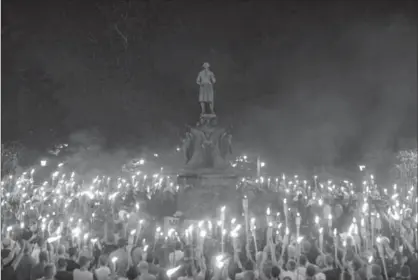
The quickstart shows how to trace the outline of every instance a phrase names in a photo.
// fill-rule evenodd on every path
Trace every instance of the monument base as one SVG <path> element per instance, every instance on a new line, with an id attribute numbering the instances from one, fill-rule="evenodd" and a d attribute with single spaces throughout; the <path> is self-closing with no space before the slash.
<path id="1" fill-rule="evenodd" d="M 183 186 L 183 190 L 177 196 L 177 209 L 184 214 L 185 219 L 198 220 L 214 218 L 218 218 L 219 214 L 218 212 L 221 207 L 224 206 L 228 207 L 228 212 L 236 216 L 241 212 L 241 206 L 242 196 L 240 191 L 236 189 L 237 179 L 236 175 L 222 173 L 218 174 L 211 172 L 213 173 L 188 173 L 180 175 L 178 178 L 179 185 Z"/>

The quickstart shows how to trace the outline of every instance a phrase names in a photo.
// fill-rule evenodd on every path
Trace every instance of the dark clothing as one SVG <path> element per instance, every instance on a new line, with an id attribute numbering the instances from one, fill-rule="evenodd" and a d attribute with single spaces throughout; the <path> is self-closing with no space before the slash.
<path id="1" fill-rule="evenodd" d="M 317 246 L 312 246 L 310 250 L 306 255 L 307 258 L 309 263 L 314 264 L 316 264 L 316 260 L 317 258 L 320 254 L 319 250 L 315 247 Z"/>
<path id="2" fill-rule="evenodd" d="M 110 254 L 118 249 L 118 246 L 117 246 L 113 244 L 105 244 L 103 247 L 103 254 L 110 255 Z"/>
<path id="3" fill-rule="evenodd" d="M 163 269 L 158 266 L 152 263 L 148 263 L 149 267 L 148 271 L 149 273 L 150 274 L 155 276 L 161 272 L 162 270 Z"/>
<path id="4" fill-rule="evenodd" d="M 56 271 L 55 278 L 57 280 L 73 280 L 73 274 L 71 272 L 65 271 L 58 271 L 57 273 Z"/>
<path id="5" fill-rule="evenodd" d="M 32 268 L 31 273 L 31 280 L 36 280 L 41 278 L 44 277 L 44 269 L 45 265 L 42 263 L 38 263 Z"/>
<path id="6" fill-rule="evenodd" d="M 129 270 L 128 270 L 126 275 L 129 280 L 134 280 L 139 274 L 137 270 L 137 267 L 135 266 L 130 266 Z"/>
<path id="7" fill-rule="evenodd" d="M 68 272 L 72 272 L 76 269 L 80 269 L 80 265 L 76 262 L 74 260 L 68 259 L 67 260 L 67 270 Z"/>
<path id="8" fill-rule="evenodd" d="M 339 280 L 340 278 L 341 273 L 339 269 L 333 269 L 324 271 L 323 272 L 326 277 L 326 280 Z"/>
<path id="9" fill-rule="evenodd" d="M 4 266 L 2 271 L 1 272 L 1 279 L 14 280 L 16 280 L 16 274 L 11 264 Z"/>
<path id="10" fill-rule="evenodd" d="M 22 239 L 26 240 L 30 240 L 31 237 L 32 239 L 33 233 L 30 229 L 24 229 L 22 235 Z"/>
<path id="11" fill-rule="evenodd" d="M 24 254 L 26 255 L 23 255 L 16 269 L 16 276 L 17 280 L 30 280 L 31 278 L 31 272 L 36 263 L 35 259 L 28 254 Z"/>

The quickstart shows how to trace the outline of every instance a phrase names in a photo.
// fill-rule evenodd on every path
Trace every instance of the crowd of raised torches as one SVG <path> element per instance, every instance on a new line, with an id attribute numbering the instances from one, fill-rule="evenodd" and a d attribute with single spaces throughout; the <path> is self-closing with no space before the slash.
<path id="1" fill-rule="evenodd" d="M 205 239 L 209 237 L 219 238 L 221 252 L 225 252 L 225 239 L 230 240 L 234 250 L 239 250 L 238 237 L 242 234 L 247 236 L 246 243 L 253 242 L 256 252 L 258 239 L 256 227 L 260 224 L 264 224 L 268 227 L 266 239 L 287 240 L 294 236 L 296 249 L 300 254 L 300 245 L 304 237 L 300 234 L 301 216 L 298 212 L 295 217 L 288 215 L 291 210 L 288 201 L 295 196 L 303 195 L 305 200 L 323 207 L 323 216 L 316 216 L 314 222 L 319 238 L 319 248 L 323 251 L 325 231 L 334 238 L 335 244 L 341 244 L 346 247 L 347 243 L 354 244 L 356 249 L 366 251 L 376 245 L 380 254 L 382 254 L 382 244 L 385 238 L 381 233 L 383 217 L 390 222 L 392 230 L 396 231 L 398 236 L 403 229 L 402 220 L 414 214 L 415 226 L 418 221 L 416 186 L 409 186 L 401 191 L 395 183 L 390 191 L 385 188 L 380 192 L 371 174 L 366 174 L 361 189 L 355 190 L 352 182 L 344 181 L 337 184 L 330 180 L 321 183 L 316 175 L 310 180 L 300 180 L 298 176 L 266 177 L 257 172 L 259 176 L 255 178 L 246 177 L 241 180 L 237 187 L 252 187 L 265 188 L 279 192 L 283 198 L 283 208 L 275 213 L 267 206 L 265 214 L 265 223 L 259 223 L 260 217 L 250 217 L 249 202 L 245 196 L 242 201 L 244 218 L 241 225 L 235 217 L 228 216 L 228 206 L 221 207 L 218 221 L 202 220 L 184 229 L 173 228 L 163 232 L 160 225 L 156 227 L 153 248 L 160 242 L 183 239 L 187 245 L 195 244 L 203 251 Z M 77 173 L 65 171 L 65 164 L 60 163 L 54 172 L 42 183 L 35 182 L 34 177 L 37 169 L 31 169 L 18 176 L 6 176 L 2 182 L 2 214 L 6 213 L 14 205 L 13 211 L 22 228 L 26 227 L 24 218 L 30 211 L 38 221 L 42 230 L 49 232 L 48 242 L 59 242 L 62 236 L 64 226 L 71 229 L 72 242 L 80 247 L 95 244 L 99 240 L 90 228 L 97 214 L 87 207 L 85 201 L 94 201 L 95 206 L 104 206 L 106 211 L 118 212 L 122 205 L 115 202 L 118 197 L 123 199 L 129 190 L 137 190 L 152 195 L 158 190 L 169 188 L 176 191 L 180 188 L 176 183 L 176 176 L 158 173 L 145 174 L 139 170 L 125 177 L 112 178 L 108 176 L 96 176 L 88 185 Z M 333 218 L 331 206 L 324 203 L 324 196 L 339 193 L 346 195 L 359 195 L 359 190 L 362 196 L 361 210 L 354 217 L 351 225 L 345 233 L 338 233 L 333 226 Z M 132 243 L 139 240 L 144 221 L 141 217 L 139 204 L 135 203 L 131 212 L 138 214 L 138 226 L 130 230 L 127 234 Z M 370 205 L 371 198 L 388 198 L 389 206 L 386 213 L 379 212 Z M 71 208 L 76 214 L 60 220 L 59 226 L 54 228 L 53 224 Z M 236 166 L 250 162 L 246 156 L 241 156 L 231 165 Z M 11 234 L 13 224 L 3 224 L 8 221 L 2 220 L 2 228 L 6 228 L 6 236 Z M 414 238 L 416 247 L 418 243 L 418 233 L 415 227 Z M 257 168 L 264 167 L 265 163 L 257 159 Z M 129 218 L 130 212 L 118 217 L 123 220 Z M 41 168 L 47 166 L 48 162 L 44 160 L 40 163 Z M 137 164 L 145 165 L 145 160 L 141 159 Z M 296 232 L 292 233 L 291 227 L 296 226 Z M 148 247 L 143 239 L 143 245 Z M 334 252 L 337 254 L 337 245 Z M 408 245 L 413 246 L 414 241 Z M 359 168 L 364 172 L 364 167 Z"/>

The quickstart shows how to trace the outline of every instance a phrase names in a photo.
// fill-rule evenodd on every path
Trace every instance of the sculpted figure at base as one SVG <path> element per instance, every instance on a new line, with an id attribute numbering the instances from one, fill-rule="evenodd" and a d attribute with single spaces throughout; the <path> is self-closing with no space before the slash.
<path id="1" fill-rule="evenodd" d="M 206 110 L 206 104 L 208 104 L 209 105 L 210 113 L 214 115 L 214 91 L 213 86 L 216 82 L 215 76 L 213 72 L 209 70 L 210 66 L 209 63 L 205 62 L 202 67 L 203 67 L 203 70 L 199 72 L 196 82 L 200 87 L 199 92 L 199 102 L 201 106 L 201 113 L 202 115 L 207 113 Z"/>
<path id="2" fill-rule="evenodd" d="M 196 127 L 188 127 L 190 132 L 186 133 L 186 138 L 183 143 L 183 147 L 186 159 L 186 166 L 193 168 L 210 168 L 221 169 L 227 167 L 229 163 L 227 157 L 231 154 L 232 150 L 231 146 L 232 138 L 229 130 L 219 127 L 217 125 L 216 117 L 206 118 L 208 117 L 202 117 L 200 121 Z"/>

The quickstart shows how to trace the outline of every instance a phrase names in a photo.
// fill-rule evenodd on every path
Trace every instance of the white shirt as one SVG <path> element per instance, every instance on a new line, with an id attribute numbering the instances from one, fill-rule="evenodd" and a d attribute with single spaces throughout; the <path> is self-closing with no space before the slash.
<path id="1" fill-rule="evenodd" d="M 280 275 L 280 279 L 282 280 L 286 277 L 290 277 L 291 280 L 296 280 L 296 274 L 294 272 L 288 271 L 282 271 Z"/>
<path id="2" fill-rule="evenodd" d="M 111 272 L 108 266 L 102 266 L 95 270 L 95 271 L 97 278 L 97 280 L 105 280 L 109 279 Z"/>
<path id="3" fill-rule="evenodd" d="M 93 280 L 93 273 L 92 273 L 88 271 L 82 271 L 78 269 L 75 269 L 73 272 L 73 279 L 76 280 Z"/>
<path id="4" fill-rule="evenodd" d="M 304 280 L 306 277 L 306 267 L 298 267 L 296 270 L 296 280 Z"/>

